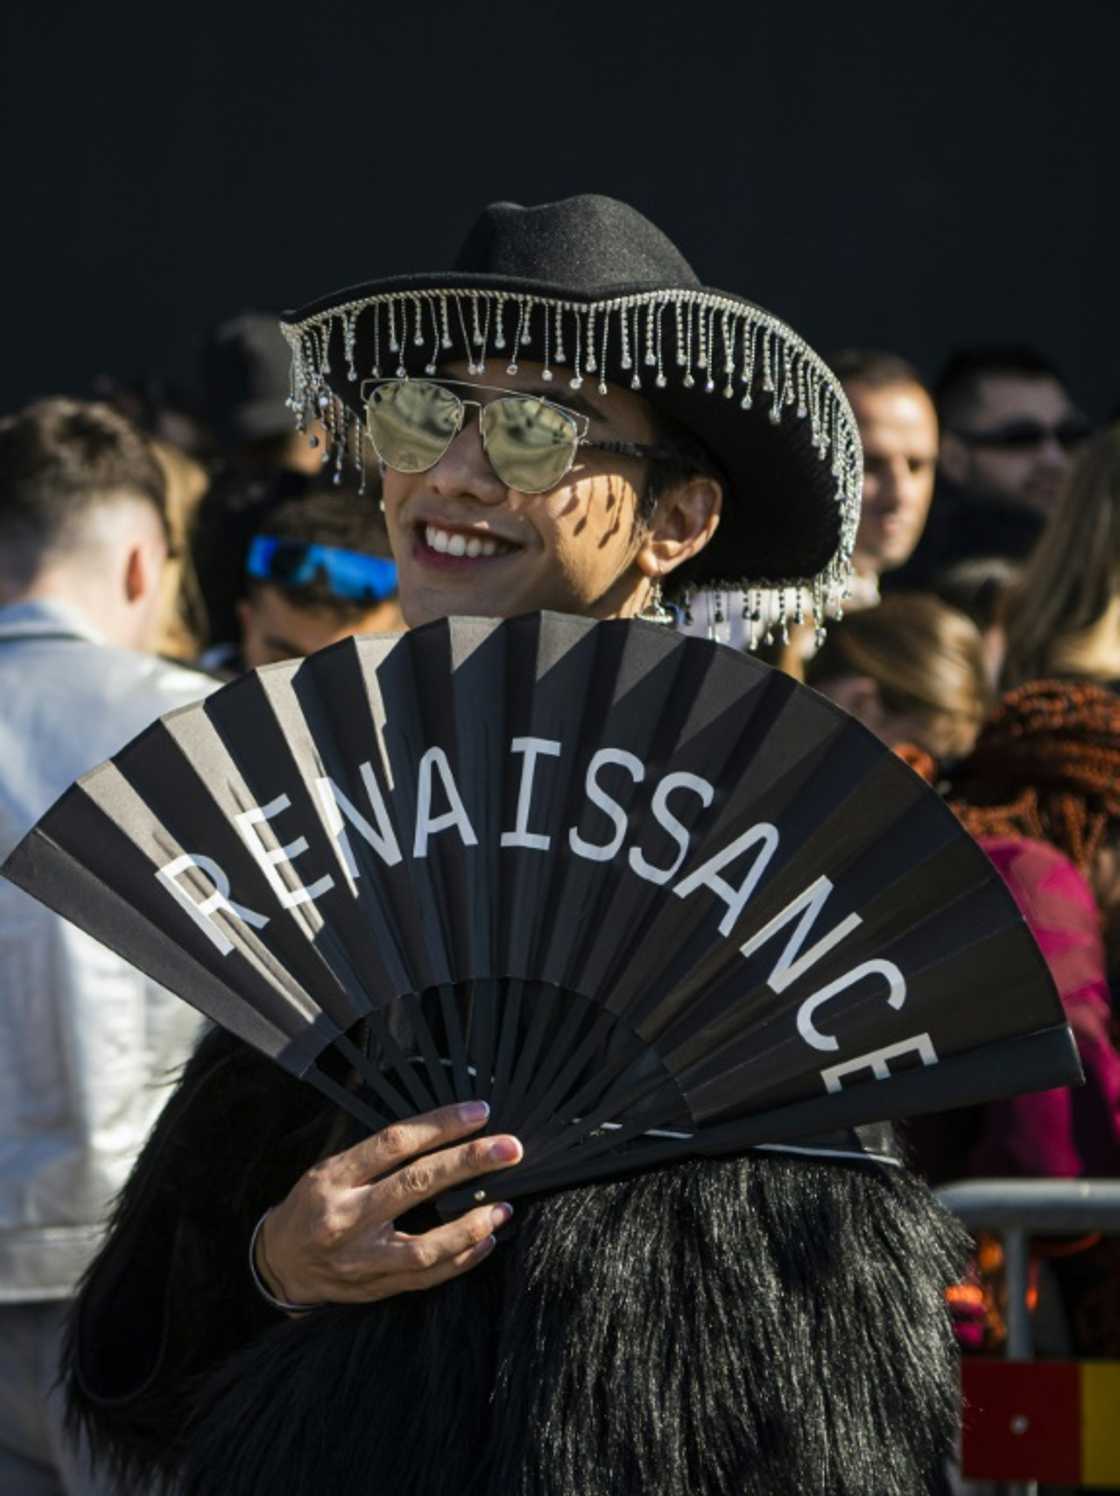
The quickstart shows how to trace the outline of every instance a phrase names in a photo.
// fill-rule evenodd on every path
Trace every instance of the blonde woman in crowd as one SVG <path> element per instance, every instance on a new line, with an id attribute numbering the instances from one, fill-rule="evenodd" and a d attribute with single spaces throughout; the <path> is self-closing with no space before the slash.
<path id="1" fill-rule="evenodd" d="M 162 439 L 151 439 L 149 445 L 163 472 L 166 487 L 169 548 L 160 588 L 159 617 L 153 651 L 165 658 L 191 663 L 198 661 L 208 632 L 205 602 L 194 567 L 188 542 L 196 513 L 209 485 L 209 476 L 203 464 L 177 446 Z"/>
<path id="2" fill-rule="evenodd" d="M 980 633 L 968 617 L 928 595 L 900 593 L 887 596 L 877 608 L 857 612 L 830 626 L 827 641 L 805 667 L 806 681 L 850 712 L 891 746 L 908 745 L 919 749 L 940 765 L 960 759 L 970 752 L 987 712 L 993 704 Z"/>
<path id="3" fill-rule="evenodd" d="M 1114 687 L 1120 682 L 1120 422 L 1100 432 L 1078 458 L 1062 497 L 1020 579 L 1008 595 L 1002 613 L 1008 643 L 1003 679 L 1004 689 L 1044 677 L 1083 680 Z"/>

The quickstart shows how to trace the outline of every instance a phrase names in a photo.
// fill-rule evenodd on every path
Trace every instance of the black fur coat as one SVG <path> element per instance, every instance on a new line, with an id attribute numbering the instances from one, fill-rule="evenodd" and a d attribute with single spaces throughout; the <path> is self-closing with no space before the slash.
<path id="1" fill-rule="evenodd" d="M 905 1173 L 759 1155 L 740 1160 L 690 1163 L 521 1205 L 512 1236 L 477 1270 L 440 1288 L 366 1307 L 329 1309 L 289 1321 L 255 1296 L 246 1262 L 253 1224 L 315 1158 L 347 1141 L 319 1096 L 223 1034 L 210 1033 L 189 1064 L 119 1202 L 112 1229 L 75 1305 L 65 1362 L 71 1409 L 124 1491 L 173 1490 L 186 1496 L 617 1496 L 915 1496 L 940 1488 L 938 1472 L 955 1430 L 958 1372 L 942 1289 L 960 1272 L 963 1239 L 923 1186 Z"/>

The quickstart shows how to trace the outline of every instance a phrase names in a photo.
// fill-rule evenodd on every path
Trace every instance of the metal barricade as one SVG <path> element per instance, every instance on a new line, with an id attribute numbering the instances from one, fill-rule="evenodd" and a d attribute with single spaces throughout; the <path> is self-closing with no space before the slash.
<path id="1" fill-rule="evenodd" d="M 1007 1360 L 1028 1363 L 1032 1358 L 1032 1338 L 1030 1314 L 1027 1306 L 1030 1238 L 1034 1236 L 1098 1233 L 1120 1236 L 1120 1180 L 986 1179 L 957 1182 L 938 1189 L 939 1198 L 971 1231 L 986 1231 L 1002 1236 L 1007 1284 Z M 1009 1496 L 1031 1496 L 1039 1489 L 1033 1480 L 1003 1485 Z"/>

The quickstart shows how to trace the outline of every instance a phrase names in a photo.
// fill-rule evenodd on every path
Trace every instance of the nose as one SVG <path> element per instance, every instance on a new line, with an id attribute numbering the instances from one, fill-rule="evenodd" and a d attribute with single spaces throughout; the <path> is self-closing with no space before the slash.
<path id="1" fill-rule="evenodd" d="M 1056 438 L 1052 433 L 1048 433 L 1044 442 L 1038 452 L 1038 459 L 1040 463 L 1050 468 L 1064 470 L 1069 464 L 1071 460 L 1070 453 Z"/>
<path id="2" fill-rule="evenodd" d="M 877 465 L 876 480 L 876 506 L 881 510 L 892 512 L 902 504 L 907 473 L 905 463 L 898 460 L 890 460 Z"/>
<path id="3" fill-rule="evenodd" d="M 431 493 L 444 497 L 469 497 L 482 504 L 495 505 L 505 501 L 507 490 L 490 465 L 483 448 L 478 423 L 469 410 L 463 427 L 435 466 L 427 472 L 425 485 Z"/>

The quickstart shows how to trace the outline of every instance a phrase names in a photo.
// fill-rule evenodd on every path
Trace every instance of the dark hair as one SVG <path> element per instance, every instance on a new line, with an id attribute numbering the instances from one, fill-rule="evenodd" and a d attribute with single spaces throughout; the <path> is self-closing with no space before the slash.
<path id="1" fill-rule="evenodd" d="M 646 485 L 639 501 L 637 519 L 644 523 L 650 522 L 662 497 L 680 485 L 699 475 L 716 479 L 723 486 L 726 499 L 728 484 L 723 470 L 704 444 L 677 420 L 666 412 L 651 407 L 651 418 L 653 427 L 652 444 L 672 451 L 675 455 L 671 458 L 650 461 Z"/>
<path id="2" fill-rule="evenodd" d="M 943 602 L 968 616 L 982 632 L 1001 620 L 1005 596 L 1020 574 L 1020 567 L 1008 558 L 997 556 L 978 556 L 964 559 L 936 575 L 930 585 L 932 590 Z"/>
<path id="3" fill-rule="evenodd" d="M 928 393 L 927 387 L 914 365 L 899 355 L 878 349 L 846 348 L 833 353 L 825 360 L 842 384 L 860 383 L 874 389 L 901 385 L 916 385 Z"/>
<path id="4" fill-rule="evenodd" d="M 902 1169 L 864 1169 L 757 1154 L 742 1159 L 691 1162 L 522 1204 L 513 1237 L 472 1273 L 430 1290 L 355 1308 L 327 1309 L 264 1334 L 224 1366 L 205 1391 L 201 1413 L 186 1441 L 184 1496 L 243 1496 L 278 1488 L 294 1496 L 356 1490 L 404 1496 L 711 1496 L 746 1490 L 754 1496 L 908 1496 L 934 1488 L 958 1423 L 958 1361 L 943 1292 L 962 1272 L 965 1235 L 923 1184 Z"/>
<path id="5" fill-rule="evenodd" d="M 952 353 L 938 376 L 933 393 L 939 417 L 944 425 L 951 428 L 967 416 L 977 400 L 980 383 L 986 378 L 997 376 L 1016 376 L 1029 379 L 1045 378 L 1064 383 L 1055 365 L 1035 349 L 1026 345 L 996 345 L 967 346 Z"/>
<path id="6" fill-rule="evenodd" d="M 126 497 L 144 500 L 155 510 L 170 542 L 165 478 L 162 469 L 144 437 L 129 421 L 105 404 L 58 397 L 40 400 L 0 420 L 0 532 L 6 577 L 18 587 L 30 584 L 50 551 L 67 551 L 77 539 L 81 520 L 98 505 Z"/>
<path id="7" fill-rule="evenodd" d="M 304 496 L 286 500 L 262 518 L 254 533 L 284 540 L 300 541 L 392 559 L 384 523 L 373 499 L 346 490 L 333 488 L 311 488 Z M 278 582 L 249 579 L 247 589 L 250 595 L 261 586 L 271 586 L 282 592 L 288 602 L 298 608 L 317 611 L 328 610 L 343 623 L 352 623 L 366 616 L 372 610 L 369 601 L 340 598 L 331 590 L 325 579 L 318 578 L 300 587 L 291 587 Z"/>

